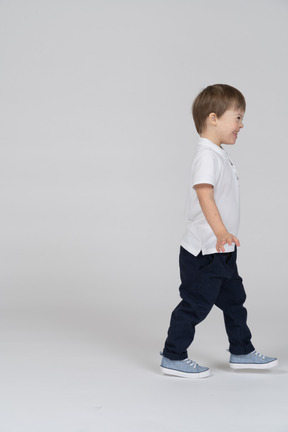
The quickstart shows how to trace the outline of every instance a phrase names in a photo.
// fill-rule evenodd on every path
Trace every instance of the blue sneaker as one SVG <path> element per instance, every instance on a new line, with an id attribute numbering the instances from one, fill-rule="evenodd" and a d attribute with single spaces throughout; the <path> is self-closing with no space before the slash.
<path id="1" fill-rule="evenodd" d="M 254 350 L 254 351 L 248 354 L 244 355 L 237 355 L 231 354 L 229 363 L 231 368 L 236 369 L 268 369 L 277 366 L 278 362 L 277 358 L 268 357 L 261 354 Z"/>
<path id="2" fill-rule="evenodd" d="M 211 374 L 209 368 L 200 366 L 195 362 L 188 358 L 184 360 L 171 360 L 163 356 L 160 368 L 164 374 L 169 375 L 180 377 L 189 378 L 193 379 L 196 378 L 202 378 L 207 377 Z"/>

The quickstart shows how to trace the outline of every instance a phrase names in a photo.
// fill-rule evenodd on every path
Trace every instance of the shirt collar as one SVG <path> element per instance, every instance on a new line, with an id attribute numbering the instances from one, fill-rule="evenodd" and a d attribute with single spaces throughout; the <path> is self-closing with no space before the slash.
<path id="1" fill-rule="evenodd" d="M 223 148 L 218 146 L 218 145 L 207 139 L 200 136 L 199 145 L 207 147 L 211 149 L 217 153 L 221 156 L 225 158 L 228 158 L 228 154 Z"/>

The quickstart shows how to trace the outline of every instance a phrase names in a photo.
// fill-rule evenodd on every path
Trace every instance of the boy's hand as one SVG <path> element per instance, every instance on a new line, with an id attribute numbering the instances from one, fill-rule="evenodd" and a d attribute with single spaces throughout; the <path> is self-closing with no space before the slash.
<path id="1" fill-rule="evenodd" d="M 227 232 L 218 236 L 217 239 L 216 248 L 217 252 L 225 252 L 224 244 L 228 244 L 230 247 L 234 241 L 236 246 L 240 246 L 240 242 L 239 241 L 234 235 Z"/>

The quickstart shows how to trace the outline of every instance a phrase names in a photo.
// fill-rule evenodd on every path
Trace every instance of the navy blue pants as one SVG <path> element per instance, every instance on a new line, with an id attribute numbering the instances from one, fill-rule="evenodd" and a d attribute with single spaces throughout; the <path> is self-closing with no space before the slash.
<path id="1" fill-rule="evenodd" d="M 194 338 L 195 332 L 195 326 L 206 318 L 214 304 L 223 311 L 225 326 L 230 346 L 228 351 L 237 355 L 251 353 L 254 349 L 251 340 L 251 334 L 247 324 L 247 311 L 243 305 L 246 299 L 246 295 L 241 278 L 238 273 L 236 261 L 237 255 L 237 249 L 233 252 L 204 255 L 200 254 L 196 257 L 181 247 L 180 252 L 180 275 L 181 279 L 180 294 L 182 300 L 172 313 L 170 325 L 163 353 L 165 357 L 174 360 L 182 360 L 188 357 L 187 350 Z"/>

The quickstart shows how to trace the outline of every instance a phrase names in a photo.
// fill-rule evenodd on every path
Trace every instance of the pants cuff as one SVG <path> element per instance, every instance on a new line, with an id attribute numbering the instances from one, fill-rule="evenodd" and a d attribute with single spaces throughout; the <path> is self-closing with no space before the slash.
<path id="1" fill-rule="evenodd" d="M 250 341 L 250 343 L 244 346 L 238 346 L 230 344 L 229 351 L 231 354 L 238 355 L 243 355 L 248 354 L 254 351 L 255 349 L 252 343 Z"/>
<path id="2" fill-rule="evenodd" d="M 171 360 L 185 360 L 188 356 L 188 355 L 187 351 L 183 353 L 180 354 L 173 352 L 170 351 L 165 348 L 164 348 L 163 352 L 163 356 Z"/>

